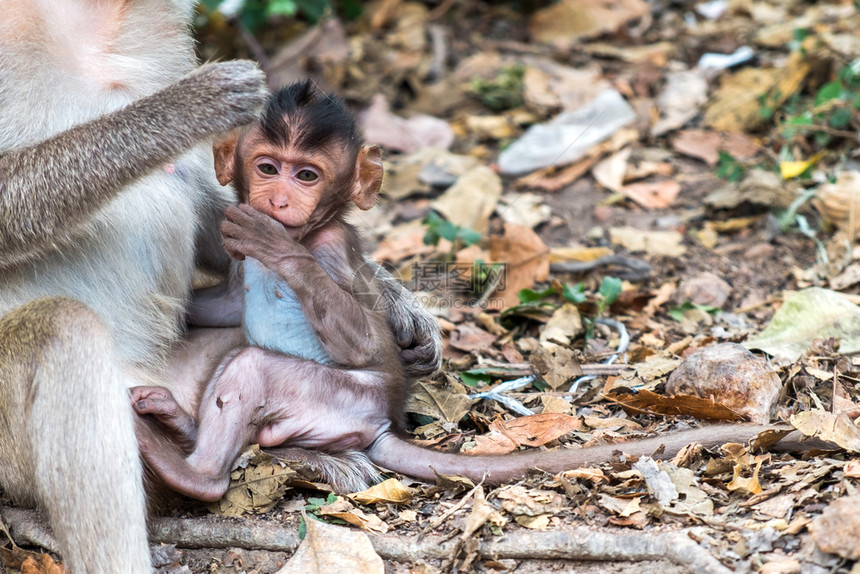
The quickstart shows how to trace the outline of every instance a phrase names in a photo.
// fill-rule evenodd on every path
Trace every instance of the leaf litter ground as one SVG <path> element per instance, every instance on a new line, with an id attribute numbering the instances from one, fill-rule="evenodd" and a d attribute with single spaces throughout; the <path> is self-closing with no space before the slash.
<path id="1" fill-rule="evenodd" d="M 312 472 L 253 450 L 242 456 L 229 496 L 208 508 L 178 500 L 154 528 L 156 562 L 161 572 L 439 572 L 610 572 L 630 567 L 673 571 L 848 571 L 859 556 L 856 507 L 860 360 L 839 351 L 852 348 L 855 335 L 846 325 L 797 334 L 790 325 L 814 323 L 803 311 L 852 317 L 860 277 L 854 244 L 860 75 L 857 8 L 849 2 L 615 3 L 608 13 L 602 1 L 536 3 L 529 12 L 512 3 L 382 1 L 368 4 L 358 21 L 330 20 L 316 27 L 289 21 L 239 35 L 228 20 L 210 13 L 200 33 L 204 57 L 257 56 L 275 85 L 306 74 L 361 108 L 364 133 L 387 149 L 385 201 L 356 220 L 375 252 L 437 315 L 446 337 L 443 371 L 418 383 L 407 406 L 415 440 L 428 447 L 475 453 L 505 453 L 524 448 L 573 448 L 626 440 L 700 425 L 702 420 L 771 419 L 839 445 L 800 457 L 733 444 L 707 452 L 693 445 L 671 459 L 625 457 L 556 475 L 536 472 L 518 483 L 492 488 L 449 476 L 430 486 L 397 476 L 358 496 L 334 497 Z M 611 126 L 597 109 L 587 129 L 607 131 L 572 157 L 570 138 L 551 143 L 609 91 L 632 120 Z M 768 362 L 742 348 L 775 323 L 789 326 L 770 338 L 803 346 L 792 358 Z M 11 551 L 1 557 L 8 567 L 30 572 L 54 572 L 54 562 Z M 730 68 L 696 66 L 705 52 L 740 60 Z M 729 353 L 714 365 L 695 353 L 719 345 Z M 534 381 L 484 398 L 471 398 L 531 375 Z M 538 148 L 526 146 L 535 124 L 550 136 Z M 605 291 L 606 276 L 624 279 L 618 294 Z M 791 300 L 799 315 L 774 317 Z M 776 358 L 786 347 L 760 347 Z M 696 381 L 709 368 L 711 388 Z M 294 556 L 300 528 L 308 537 Z M 27 521 L 6 512 L 4 522 Z M 623 345 L 616 362 L 605 363 Z"/>

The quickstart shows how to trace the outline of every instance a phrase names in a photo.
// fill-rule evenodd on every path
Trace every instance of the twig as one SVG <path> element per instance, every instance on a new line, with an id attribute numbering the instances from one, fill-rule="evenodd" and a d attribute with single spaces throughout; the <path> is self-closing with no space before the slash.
<path id="1" fill-rule="evenodd" d="M 626 352 L 630 341 L 629 335 L 624 324 L 618 321 L 611 319 L 597 318 L 594 323 L 607 325 L 615 328 L 619 333 L 619 345 L 616 352 L 607 359 L 606 364 L 613 364 L 618 358 L 619 354 Z M 570 393 L 576 392 L 580 383 L 587 381 L 596 379 L 597 375 L 592 374 L 580 377 L 574 381 L 569 390 Z"/>
<path id="2" fill-rule="evenodd" d="M 484 559 L 549 559 L 572 560 L 633 561 L 665 559 L 688 568 L 692 572 L 707 574 L 731 574 L 729 570 L 693 539 L 701 537 L 703 529 L 697 528 L 669 532 L 627 533 L 620 534 L 588 527 L 577 527 L 572 529 L 547 532 L 510 532 L 503 536 L 479 540 L 478 554 Z M 150 542 L 174 544 L 181 548 L 240 548 L 286 552 L 294 552 L 300 542 L 296 531 L 271 522 L 256 524 L 251 521 L 218 520 L 211 517 L 190 519 L 158 518 L 150 522 Z M 412 562 L 417 559 L 448 559 L 458 543 L 439 536 L 415 537 L 394 534 L 369 536 L 374 548 L 381 557 L 390 560 Z M 19 544 L 33 544 L 44 546 L 40 539 L 53 538 L 36 511 L 7 507 L 0 510 Z M 32 529 L 37 523 L 43 526 Z"/>
<path id="3" fill-rule="evenodd" d="M 469 500 L 473 497 L 478 488 L 482 483 L 483 481 L 477 485 L 466 494 L 455 504 L 441 515 L 433 519 L 428 526 L 423 529 L 420 533 L 423 535 L 428 533 L 436 528 L 446 521 L 452 515 L 464 507 Z"/>
<path id="4" fill-rule="evenodd" d="M 583 273 L 601 267 L 617 266 L 628 270 L 626 271 L 619 269 L 614 273 L 620 277 L 630 280 L 639 280 L 647 278 L 650 274 L 651 268 L 649 264 L 643 260 L 627 257 L 615 255 L 610 255 L 590 261 L 558 262 L 550 264 L 550 271 L 553 273 Z"/>

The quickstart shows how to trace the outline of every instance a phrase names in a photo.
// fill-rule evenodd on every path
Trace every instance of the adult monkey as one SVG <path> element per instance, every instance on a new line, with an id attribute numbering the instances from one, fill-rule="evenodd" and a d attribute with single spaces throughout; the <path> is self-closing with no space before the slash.
<path id="1" fill-rule="evenodd" d="M 145 501 L 127 387 L 143 383 L 156 384 L 184 375 L 186 365 L 169 364 L 166 357 L 181 331 L 181 318 L 195 260 L 217 271 L 227 265 L 216 226 L 230 198 L 213 180 L 209 144 L 195 145 L 209 136 L 252 121 L 265 96 L 262 76 L 251 63 L 233 62 L 197 69 L 187 25 L 194 9 L 192 0 L 0 0 L 0 271 L 0 485 L 19 503 L 41 505 L 47 513 L 70 573 L 151 572 L 145 525 Z M 403 314 L 391 320 L 418 373 L 438 363 L 438 346 L 432 334 L 420 339 L 426 316 Z M 396 302 L 402 293 L 390 283 L 385 296 Z"/>

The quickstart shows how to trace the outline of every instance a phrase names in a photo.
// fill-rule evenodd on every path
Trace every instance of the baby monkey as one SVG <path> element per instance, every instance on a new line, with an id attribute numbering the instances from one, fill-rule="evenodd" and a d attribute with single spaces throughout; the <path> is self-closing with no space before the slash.
<path id="1" fill-rule="evenodd" d="M 318 92 L 307 82 L 288 86 L 272 96 L 260 122 L 215 149 L 216 174 L 223 186 L 232 181 L 242 204 L 228 209 L 221 230 L 227 250 L 242 262 L 238 297 L 196 307 L 202 316 L 207 308 L 216 313 L 241 312 L 248 345 L 224 356 L 199 388 L 188 413 L 164 387 L 137 387 L 131 391 L 134 408 L 140 416 L 138 435 L 144 460 L 168 487 L 191 497 L 209 501 L 219 499 L 227 489 L 233 460 L 252 441 L 264 447 L 295 447 L 339 455 L 363 452 L 375 464 L 424 480 L 435 480 L 436 472 L 498 482 L 521 477 L 532 467 L 554 472 L 609 460 L 618 446 L 524 452 L 505 456 L 469 456 L 425 449 L 405 441 L 404 408 L 409 385 L 374 282 L 373 268 L 367 265 L 355 229 L 343 220 L 350 204 L 369 210 L 377 201 L 383 174 L 380 148 L 362 145 L 356 121 L 341 101 Z M 732 424 L 628 443 L 620 447 L 629 454 L 650 454 L 664 445 L 667 455 L 694 441 L 710 444 L 748 439 L 760 428 Z M 172 436 L 169 442 L 159 438 L 148 422 L 155 421 Z M 345 479 L 336 488 L 348 491 L 361 486 Z M 211 316 L 199 322 L 218 323 Z"/>
<path id="2" fill-rule="evenodd" d="M 168 429 L 184 452 L 159 440 L 138 425 L 142 453 L 149 466 L 168 487 L 195 498 L 217 501 L 227 489 L 231 466 L 238 453 L 252 441 L 264 447 L 297 447 L 335 453 L 365 450 L 400 417 L 407 386 L 397 344 L 390 329 L 371 267 L 366 264 L 357 231 L 342 218 L 351 204 L 367 211 L 377 202 L 384 171 L 379 147 L 363 145 L 355 119 L 340 100 L 317 92 L 310 82 L 293 84 L 272 95 L 260 121 L 236 137 L 215 145 L 215 172 L 222 186 L 232 182 L 241 204 L 228 210 L 221 229 L 227 251 L 241 262 L 235 288 L 223 297 L 192 303 L 192 324 L 217 325 L 224 310 L 240 310 L 248 347 L 236 349 L 221 361 L 201 390 L 196 416 L 184 411 L 166 388 L 137 386 L 132 391 L 134 409 L 139 415 L 151 415 Z"/>

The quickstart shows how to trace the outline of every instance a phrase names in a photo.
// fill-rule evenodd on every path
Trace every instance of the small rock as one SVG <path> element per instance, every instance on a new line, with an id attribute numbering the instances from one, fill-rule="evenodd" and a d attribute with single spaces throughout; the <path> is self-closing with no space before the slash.
<path id="1" fill-rule="evenodd" d="M 705 398 L 712 397 L 718 403 L 744 416 L 753 423 L 767 424 L 782 387 L 780 379 L 773 367 L 765 360 L 756 356 L 738 343 L 723 343 L 701 349 L 688 356 L 670 376 L 666 385 L 666 391 L 669 395 L 684 394 Z"/>
<path id="2" fill-rule="evenodd" d="M 682 281 L 675 293 L 675 299 L 680 303 L 689 301 L 697 305 L 704 305 L 722 308 L 732 290 L 731 286 L 725 281 L 713 273 L 705 272 L 704 273 L 686 280 Z"/>
<path id="3" fill-rule="evenodd" d="M 775 247 L 768 243 L 760 243 L 751 247 L 744 252 L 743 257 L 748 260 L 762 259 L 770 256 L 775 252 Z"/>
<path id="4" fill-rule="evenodd" d="M 852 560 L 860 559 L 860 515 L 860 495 L 854 495 L 840 498 L 833 501 L 808 527 L 816 544 L 822 551 L 837 554 L 842 557 Z"/>
<path id="5" fill-rule="evenodd" d="M 595 207 L 593 214 L 595 220 L 601 223 L 605 223 L 609 222 L 612 218 L 612 211 L 611 207 L 603 205 Z"/>

